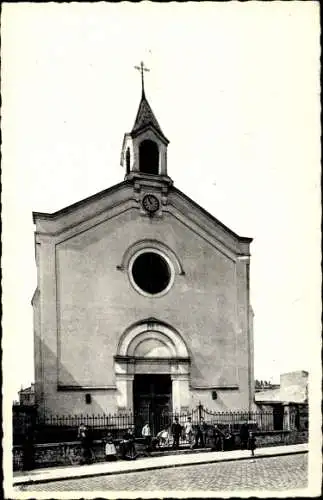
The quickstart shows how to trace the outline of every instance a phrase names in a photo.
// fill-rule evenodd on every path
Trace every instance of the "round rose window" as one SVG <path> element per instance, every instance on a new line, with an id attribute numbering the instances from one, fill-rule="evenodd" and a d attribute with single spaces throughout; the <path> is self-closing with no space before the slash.
<path id="1" fill-rule="evenodd" d="M 147 251 L 136 257 L 133 263 L 131 271 L 134 282 L 142 291 L 152 295 L 159 294 L 165 290 L 169 286 L 171 278 L 171 271 L 168 263 L 164 257 L 158 253 Z"/>

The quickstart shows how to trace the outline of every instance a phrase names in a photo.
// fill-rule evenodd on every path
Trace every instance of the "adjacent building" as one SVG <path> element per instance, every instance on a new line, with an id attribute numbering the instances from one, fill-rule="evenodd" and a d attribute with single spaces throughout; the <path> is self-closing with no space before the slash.
<path id="1" fill-rule="evenodd" d="M 18 392 L 19 398 L 19 405 L 24 406 L 34 406 L 35 404 L 35 384 L 32 383 L 30 387 L 24 388 L 20 388 L 22 389 Z"/>
<path id="2" fill-rule="evenodd" d="M 308 429 L 308 371 L 295 371 L 280 375 L 280 384 L 272 388 L 268 388 L 261 390 L 256 390 L 255 395 L 255 401 L 259 409 L 266 412 L 272 412 L 273 416 L 273 425 L 274 429 L 287 428 Z"/>

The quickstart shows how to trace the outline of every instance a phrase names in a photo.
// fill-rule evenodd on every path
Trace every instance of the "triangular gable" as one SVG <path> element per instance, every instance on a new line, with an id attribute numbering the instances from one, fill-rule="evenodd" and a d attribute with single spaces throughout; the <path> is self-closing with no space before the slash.
<path id="1" fill-rule="evenodd" d="M 132 182 L 124 181 L 107 189 L 51 214 L 41 213 L 32 213 L 37 232 L 56 234 L 74 228 L 73 232 L 78 233 L 77 227 L 90 228 L 94 219 L 106 218 L 109 211 L 109 217 L 115 217 L 124 210 L 124 204 L 131 204 L 134 210 L 141 208 L 134 200 Z M 168 191 L 167 197 L 168 199 L 164 210 L 180 218 L 187 227 L 195 228 L 196 233 L 208 233 L 210 237 L 215 238 L 227 247 L 241 255 L 248 255 L 248 249 L 252 239 L 239 236 L 177 188 L 171 186 Z"/>

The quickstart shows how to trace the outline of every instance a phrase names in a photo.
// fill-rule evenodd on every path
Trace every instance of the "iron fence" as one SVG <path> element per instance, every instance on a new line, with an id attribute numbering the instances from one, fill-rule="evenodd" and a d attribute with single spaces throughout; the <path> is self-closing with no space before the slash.
<path id="1" fill-rule="evenodd" d="M 239 432 L 240 428 L 243 423 L 248 422 L 249 427 L 257 431 L 264 431 L 283 430 L 284 426 L 282 421 L 282 425 L 275 428 L 274 416 L 272 411 L 264 412 L 255 411 L 251 412 L 247 411 L 225 412 L 217 412 L 206 409 L 203 408 L 201 413 L 206 422 L 212 425 L 227 427 L 230 432 Z"/>
<path id="2" fill-rule="evenodd" d="M 149 422 L 153 436 L 165 429 L 171 433 L 171 426 L 176 417 L 182 426 L 191 418 L 193 428 L 197 428 L 203 418 L 209 432 L 216 425 L 223 430 L 238 435 L 242 423 L 246 422 L 256 431 L 270 431 L 287 429 L 287 424 L 283 416 L 277 420 L 273 411 L 258 411 L 216 412 L 199 405 L 195 408 L 184 412 L 154 411 L 149 407 L 143 408 L 138 413 L 126 412 L 114 414 L 100 414 L 54 415 L 42 416 L 19 413 L 13 415 L 13 430 L 14 444 L 19 444 L 27 433 L 32 431 L 35 442 L 43 443 L 50 442 L 73 441 L 77 440 L 77 430 L 81 423 L 87 425 L 91 430 L 93 439 L 101 439 L 109 432 L 117 439 L 121 439 L 128 428 L 134 428 L 136 437 L 141 437 L 141 430 L 144 424 Z M 185 442 L 184 434 L 181 442 Z M 293 417 L 289 422 L 294 422 Z"/>

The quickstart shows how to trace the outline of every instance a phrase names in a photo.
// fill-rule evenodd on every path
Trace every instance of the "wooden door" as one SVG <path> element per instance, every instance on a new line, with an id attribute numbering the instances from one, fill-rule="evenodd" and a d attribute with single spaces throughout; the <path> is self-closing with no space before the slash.
<path id="1" fill-rule="evenodd" d="M 137 436 L 141 435 L 141 430 L 144 424 L 149 422 L 153 436 L 163 428 L 170 424 L 172 407 L 171 408 L 172 394 L 172 383 L 169 375 L 136 375 L 134 379 L 133 393 L 134 397 L 134 405 L 135 427 Z"/>

